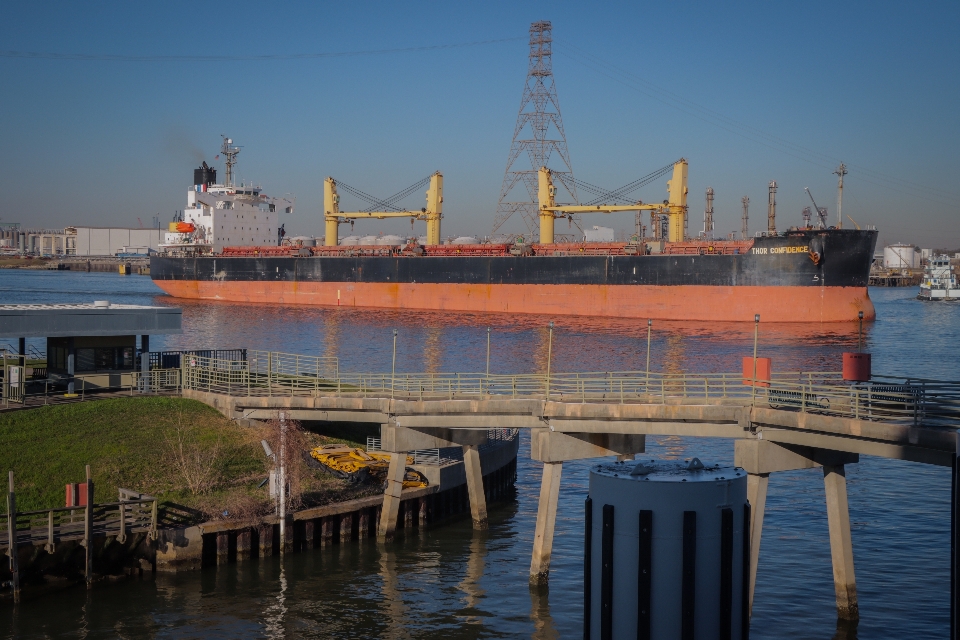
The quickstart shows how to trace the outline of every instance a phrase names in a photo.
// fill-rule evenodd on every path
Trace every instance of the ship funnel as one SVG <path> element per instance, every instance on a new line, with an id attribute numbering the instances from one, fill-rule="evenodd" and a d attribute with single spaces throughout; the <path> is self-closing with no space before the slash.
<path id="1" fill-rule="evenodd" d="M 194 170 L 194 185 L 208 185 L 216 183 L 217 179 L 217 173 L 215 168 L 210 168 L 204 160 L 199 168 Z"/>

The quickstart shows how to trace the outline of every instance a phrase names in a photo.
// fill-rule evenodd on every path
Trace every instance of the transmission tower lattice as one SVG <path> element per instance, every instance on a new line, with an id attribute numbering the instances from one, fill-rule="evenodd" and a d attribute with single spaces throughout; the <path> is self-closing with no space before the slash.
<path id="1" fill-rule="evenodd" d="M 538 171 L 540 167 L 549 167 L 556 185 L 561 186 L 569 196 L 569 203 L 578 203 L 569 153 L 567 147 L 552 70 L 552 25 L 548 20 L 531 23 L 530 31 L 530 50 L 527 76 L 498 203 L 493 229 L 494 234 L 516 213 L 520 212 L 531 236 L 536 237 L 539 225 L 538 210 Z M 529 168 L 516 168 L 514 164 L 525 165 L 519 158 L 525 154 L 530 161 Z M 557 168 L 551 167 L 548 162 L 555 151 L 560 164 Z M 556 202 L 567 199 L 558 197 Z"/>

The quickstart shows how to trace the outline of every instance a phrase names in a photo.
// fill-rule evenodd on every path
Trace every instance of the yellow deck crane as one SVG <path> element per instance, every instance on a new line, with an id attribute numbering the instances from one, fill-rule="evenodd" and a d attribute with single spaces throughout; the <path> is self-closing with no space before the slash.
<path id="1" fill-rule="evenodd" d="M 419 211 L 381 211 L 343 212 L 339 210 L 340 197 L 337 191 L 337 183 L 333 178 L 327 177 L 324 182 L 325 246 L 337 246 L 339 242 L 338 235 L 338 228 L 340 224 L 357 219 L 411 218 L 427 221 L 426 245 L 440 245 L 440 223 L 442 216 L 443 190 L 443 176 L 439 171 L 429 177 L 429 187 L 426 193 L 426 206 Z"/>
<path id="2" fill-rule="evenodd" d="M 688 164 L 683 158 L 673 164 L 673 177 L 668 182 L 669 199 L 660 204 L 646 204 L 639 202 L 627 205 L 557 205 L 555 201 L 557 190 L 553 182 L 551 170 L 545 167 L 539 168 L 539 187 L 538 191 L 540 230 L 540 244 L 553 244 L 555 219 L 578 213 L 610 213 L 624 211 L 653 210 L 667 214 L 669 218 L 668 242 L 682 242 L 684 238 L 685 219 L 687 211 L 687 182 Z"/>

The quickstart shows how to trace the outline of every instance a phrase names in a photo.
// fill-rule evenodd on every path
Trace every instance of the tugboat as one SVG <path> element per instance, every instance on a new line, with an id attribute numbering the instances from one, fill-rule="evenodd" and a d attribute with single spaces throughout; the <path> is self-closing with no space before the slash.
<path id="1" fill-rule="evenodd" d="M 957 278 L 949 257 L 945 255 L 938 255 L 931 258 L 926 266 L 917 299 L 928 301 L 960 301 L 960 290 L 957 283 Z"/>

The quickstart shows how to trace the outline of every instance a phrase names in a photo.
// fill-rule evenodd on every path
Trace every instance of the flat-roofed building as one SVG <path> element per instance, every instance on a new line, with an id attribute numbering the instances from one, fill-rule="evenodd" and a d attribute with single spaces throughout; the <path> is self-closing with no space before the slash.
<path id="1" fill-rule="evenodd" d="M 149 353 L 149 335 L 182 334 L 182 313 L 180 308 L 113 304 L 106 301 L 95 301 L 91 303 L 0 305 L 0 338 L 17 338 L 19 353 L 12 356 L 4 355 L 3 379 L 4 397 L 19 395 L 28 378 L 26 368 L 28 361 L 25 346 L 25 338 L 46 338 L 47 357 L 45 379 L 47 383 L 67 386 L 68 393 L 74 393 L 79 382 L 83 389 L 99 389 L 129 386 L 133 383 L 137 360 L 137 336 L 140 336 L 140 352 Z M 142 371 L 149 371 L 149 358 L 143 358 L 141 364 Z M 141 390 L 150 390 L 145 385 Z"/>

